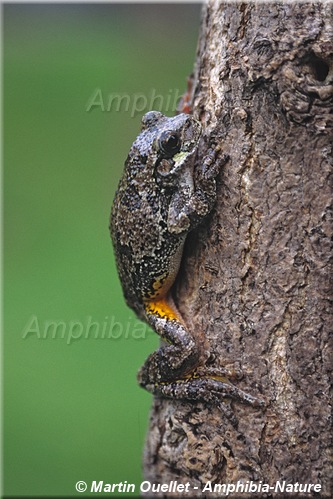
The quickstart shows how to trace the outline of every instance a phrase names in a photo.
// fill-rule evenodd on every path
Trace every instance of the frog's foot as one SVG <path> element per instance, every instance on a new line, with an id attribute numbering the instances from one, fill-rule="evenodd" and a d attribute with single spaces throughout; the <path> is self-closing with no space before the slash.
<path id="1" fill-rule="evenodd" d="M 223 366 L 215 367 L 204 365 L 206 366 L 198 366 L 192 374 L 192 377 L 201 378 L 209 378 L 226 381 L 224 379 L 230 380 L 237 381 L 241 380 L 244 376 L 243 372 L 239 368 L 233 367 L 227 367 Z"/>
<path id="2" fill-rule="evenodd" d="M 202 179 L 210 180 L 216 178 L 219 173 L 221 169 L 227 162 L 229 158 L 229 155 L 222 152 L 220 146 L 216 146 L 216 147 L 209 150 L 203 160 L 201 168 L 198 172 Z"/>
<path id="3" fill-rule="evenodd" d="M 265 405 L 264 401 L 245 392 L 232 384 L 225 378 L 219 377 L 219 379 L 211 378 L 196 377 L 195 371 L 192 378 L 190 375 L 186 378 L 171 382 L 162 382 L 152 385 L 146 385 L 145 388 L 156 396 L 194 401 L 200 401 L 219 406 L 223 410 L 224 403 L 225 399 L 232 399 L 252 406 L 256 408 L 262 407 Z"/>

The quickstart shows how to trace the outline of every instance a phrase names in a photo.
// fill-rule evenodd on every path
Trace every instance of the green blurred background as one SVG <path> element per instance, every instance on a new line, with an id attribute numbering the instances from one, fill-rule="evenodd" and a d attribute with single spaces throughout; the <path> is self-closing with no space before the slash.
<path id="1" fill-rule="evenodd" d="M 116 272 L 108 230 L 108 218 L 113 195 L 129 148 L 139 130 L 140 116 L 150 108 L 149 101 L 154 94 L 164 96 L 152 106 L 172 116 L 175 109 L 170 102 L 185 90 L 187 77 L 193 69 L 200 17 L 200 5 L 183 4 L 171 5 L 5 4 L 3 8 L 4 100 L 4 363 L 4 495 L 9 496 L 78 496 L 74 487 L 77 481 L 103 480 L 109 483 L 127 482 L 139 484 L 141 480 L 141 457 L 152 397 L 136 385 L 136 373 L 146 356 L 158 346 L 157 336 L 139 323 L 124 303 Z M 87 112 L 87 107 L 97 90 L 106 107 L 110 94 L 130 95 L 129 109 L 103 111 L 101 103 Z M 145 108 L 137 113 L 133 107 L 137 95 L 148 97 Z M 52 321 L 60 325 L 57 330 L 46 324 Z"/>

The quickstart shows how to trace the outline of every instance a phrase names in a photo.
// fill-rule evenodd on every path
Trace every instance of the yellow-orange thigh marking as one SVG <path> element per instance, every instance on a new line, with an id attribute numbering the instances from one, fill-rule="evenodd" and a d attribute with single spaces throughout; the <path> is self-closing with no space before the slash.
<path id="1" fill-rule="evenodd" d="M 170 320 L 176 320 L 181 322 L 181 318 L 175 309 L 168 303 L 167 299 L 164 298 L 159 300 L 146 302 L 145 307 L 147 313 L 159 316 L 159 317 Z"/>

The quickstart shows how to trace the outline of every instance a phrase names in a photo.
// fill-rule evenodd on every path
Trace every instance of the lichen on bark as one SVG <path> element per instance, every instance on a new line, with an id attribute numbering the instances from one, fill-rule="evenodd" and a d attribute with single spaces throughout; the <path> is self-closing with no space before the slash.
<path id="1" fill-rule="evenodd" d="M 229 156 L 218 183 L 218 201 L 210 220 L 189 236 L 175 293 L 177 304 L 187 324 L 211 355 L 210 359 L 215 367 L 224 366 L 240 368 L 244 377 L 236 383 L 242 389 L 266 400 L 266 410 L 258 409 L 226 400 L 238 420 L 237 428 L 215 407 L 178 401 L 156 399 L 153 404 L 144 460 L 145 477 L 153 482 L 164 483 L 173 480 L 199 487 L 197 496 L 205 483 L 235 483 L 240 480 L 273 484 L 278 481 L 322 484 L 321 498 L 332 497 L 332 471 L 331 402 L 329 395 L 332 355 L 329 333 L 332 320 L 332 154 L 333 132 L 332 104 L 333 96 L 333 16 L 331 3 L 268 3 L 225 3 L 213 0 L 204 8 L 193 84 L 192 113 L 203 123 L 208 142 L 212 136 Z"/>

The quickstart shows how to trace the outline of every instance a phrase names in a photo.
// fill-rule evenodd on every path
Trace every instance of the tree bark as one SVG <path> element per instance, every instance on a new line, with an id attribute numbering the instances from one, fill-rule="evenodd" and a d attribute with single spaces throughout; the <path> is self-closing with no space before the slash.
<path id="1" fill-rule="evenodd" d="M 333 127 L 332 105 L 333 85 L 333 36 L 332 3 L 229 4 L 214 0 L 204 9 L 191 99 L 193 114 L 203 123 L 208 141 L 214 139 L 230 157 L 218 181 L 218 198 L 214 213 L 207 222 L 189 236 L 175 292 L 175 299 L 186 323 L 201 342 L 203 332 L 206 339 L 203 348 L 209 349 L 213 365 L 240 368 L 243 378 L 234 383 L 242 389 L 265 400 L 267 406 L 260 410 L 235 401 L 226 400 L 238 421 L 237 427 L 215 407 L 172 400 L 154 399 L 144 458 L 145 478 L 155 483 L 190 483 L 191 496 L 215 496 L 201 492 L 208 481 L 214 484 L 260 481 L 273 486 L 277 480 L 293 484 L 321 484 L 321 491 L 316 497 L 332 498 L 332 469 L 331 404 L 329 396 L 332 349 L 329 340 L 329 329 L 332 322 L 331 292 L 332 190 L 331 182 Z M 271 490 L 268 494 L 234 493 L 229 497 L 287 497 Z M 170 491 L 158 497 L 184 496 Z M 297 497 L 313 496 L 300 493 Z"/>

